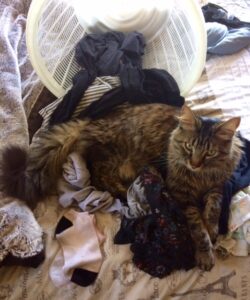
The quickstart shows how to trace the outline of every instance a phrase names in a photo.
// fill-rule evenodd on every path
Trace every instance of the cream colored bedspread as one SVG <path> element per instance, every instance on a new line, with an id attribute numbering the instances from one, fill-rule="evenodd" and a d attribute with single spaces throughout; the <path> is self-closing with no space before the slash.
<path id="1" fill-rule="evenodd" d="M 104 261 L 98 277 L 94 284 L 85 288 L 70 284 L 59 289 L 54 287 L 48 275 L 49 268 L 58 250 L 58 245 L 53 236 L 55 227 L 64 210 L 60 208 L 56 198 L 51 197 L 39 205 L 35 213 L 38 221 L 46 233 L 46 261 L 36 269 L 31 269 L 20 267 L 8 267 L 0 268 L 0 299 L 45 300 L 53 299 L 88 300 L 124 300 L 175 299 L 196 300 L 233 299 L 245 300 L 250 299 L 250 257 L 241 258 L 237 257 L 231 257 L 223 261 L 216 260 L 216 264 L 210 273 L 194 269 L 187 272 L 178 271 L 163 279 L 153 278 L 134 267 L 131 261 L 131 255 L 129 245 L 119 246 L 113 244 L 113 237 L 119 226 L 119 218 L 108 214 L 97 214 L 98 225 L 104 232 L 106 239 L 103 249 Z M 250 139 L 250 47 L 233 55 L 220 57 L 212 56 L 208 58 L 205 69 L 199 81 L 191 92 L 187 100 L 192 107 L 205 115 L 212 115 L 221 116 L 225 118 L 234 115 L 242 116 L 241 130 L 244 136 Z M 21 142 L 26 142 L 27 138 L 26 122 L 22 103 L 23 99 L 21 89 L 20 81 L 12 81 L 1 77 L 1 87 L 0 110 L 1 132 L 0 137 L 2 145 L 17 139 Z M 242 16 L 250 22 L 250 0 L 236 0 L 234 1 L 216 1 L 221 5 L 230 9 L 238 16 Z M 13 8 L 12 13 L 16 11 L 16 30 L 20 35 L 20 42 L 24 33 L 20 28 L 25 25 L 25 13 L 18 14 L 23 7 Z M 10 8 L 6 8 L 4 15 L 2 10 L 0 16 L 0 30 L 6 29 L 6 17 Z M 33 102 L 32 92 L 30 92 L 30 100 L 24 104 L 28 114 Z M 8 86 L 15 91 L 14 96 L 9 97 L 3 89 Z M 8 72 L 19 72 L 22 65 L 17 64 Z M 2 49 L 4 45 L 0 44 L 0 62 L 3 63 L 4 58 Z M 13 56 L 18 48 L 15 46 L 13 51 L 8 54 Z M 8 5 L 14 1 L 5 1 Z M 39 82 L 33 86 L 39 88 Z M 10 62 L 14 58 L 9 56 Z"/>

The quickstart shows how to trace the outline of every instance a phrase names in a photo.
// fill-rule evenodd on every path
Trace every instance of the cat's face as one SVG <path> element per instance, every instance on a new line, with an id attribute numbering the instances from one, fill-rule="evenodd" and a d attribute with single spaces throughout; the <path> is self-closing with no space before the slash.
<path id="1" fill-rule="evenodd" d="M 233 118 L 225 122 L 216 119 L 204 118 L 195 116 L 191 110 L 186 106 L 184 106 L 179 121 L 179 125 L 172 135 L 171 139 L 172 147 L 172 151 L 175 151 L 174 155 L 180 164 L 185 165 L 190 170 L 194 172 L 199 172 L 205 169 L 212 168 L 219 168 L 223 167 L 223 163 L 231 156 L 232 139 L 240 122 L 240 118 Z"/>

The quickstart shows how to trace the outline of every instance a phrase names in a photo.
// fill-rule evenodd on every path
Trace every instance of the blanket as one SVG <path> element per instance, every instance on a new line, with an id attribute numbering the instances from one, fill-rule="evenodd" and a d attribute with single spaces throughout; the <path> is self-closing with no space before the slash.
<path id="1" fill-rule="evenodd" d="M 0 3 L 0 129 L 0 149 L 7 144 L 14 143 L 24 146 L 28 144 L 28 133 L 27 116 L 31 110 L 43 86 L 37 76 L 32 67 L 27 54 L 25 39 L 25 35 L 26 19 L 28 10 L 31 0 L 1 0 Z"/>

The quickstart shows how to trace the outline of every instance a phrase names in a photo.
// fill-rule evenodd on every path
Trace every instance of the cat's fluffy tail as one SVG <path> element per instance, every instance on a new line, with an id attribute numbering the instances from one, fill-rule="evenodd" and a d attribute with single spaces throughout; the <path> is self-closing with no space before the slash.
<path id="1" fill-rule="evenodd" d="M 50 194 L 56 193 L 57 180 L 61 175 L 62 169 L 62 165 L 65 161 L 69 153 L 76 149 L 79 138 L 79 123 L 84 121 L 74 121 L 64 125 L 56 126 L 51 130 L 42 132 L 32 143 L 29 150 L 14 145 L 10 146 L 3 150 L 1 162 L 0 183 L 1 190 L 10 196 L 18 198 L 25 201 L 30 206 L 35 208 L 37 201 Z"/>

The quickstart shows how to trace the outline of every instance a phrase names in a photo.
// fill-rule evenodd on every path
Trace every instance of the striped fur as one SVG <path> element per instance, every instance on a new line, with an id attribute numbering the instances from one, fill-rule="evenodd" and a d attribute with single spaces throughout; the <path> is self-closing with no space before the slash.
<path id="1" fill-rule="evenodd" d="M 168 162 L 168 169 L 167 186 L 172 196 L 180 202 L 186 214 L 190 228 L 191 234 L 196 245 L 196 255 L 198 265 L 203 269 L 210 270 L 214 263 L 211 242 L 215 241 L 218 234 L 218 224 L 221 206 L 223 185 L 230 177 L 239 162 L 241 154 L 241 140 L 235 136 L 235 131 L 240 123 L 240 118 L 234 118 L 226 122 L 222 122 L 218 120 L 198 117 L 194 115 L 190 109 L 184 108 L 185 111 L 180 119 L 180 124 L 172 133 L 170 139 L 167 156 Z"/>

